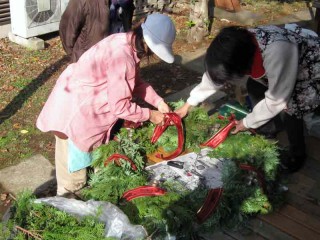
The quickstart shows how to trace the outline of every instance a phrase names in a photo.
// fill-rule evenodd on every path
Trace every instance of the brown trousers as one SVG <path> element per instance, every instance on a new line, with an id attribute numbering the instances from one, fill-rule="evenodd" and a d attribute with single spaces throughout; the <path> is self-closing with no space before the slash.
<path id="1" fill-rule="evenodd" d="M 87 173 L 86 168 L 69 174 L 68 167 L 68 141 L 55 136 L 56 141 L 55 150 L 55 164 L 56 168 L 57 190 L 57 197 L 71 192 L 75 192 L 80 189 L 83 188 L 86 183 L 87 177 Z"/>

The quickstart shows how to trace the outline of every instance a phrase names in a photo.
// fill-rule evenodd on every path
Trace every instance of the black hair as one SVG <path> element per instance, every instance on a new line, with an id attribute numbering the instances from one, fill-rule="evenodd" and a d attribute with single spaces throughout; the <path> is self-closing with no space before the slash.
<path id="1" fill-rule="evenodd" d="M 148 46 L 147 48 L 147 52 L 144 46 L 143 30 L 142 29 L 141 24 L 140 24 L 133 29 L 133 33 L 131 41 L 131 44 L 133 48 L 137 53 L 138 58 L 142 59 L 144 57 L 150 57 L 152 54 L 152 52 Z"/>
<path id="2" fill-rule="evenodd" d="M 207 50 L 205 58 L 205 68 L 213 82 L 219 85 L 223 84 L 229 79 L 231 80 L 239 77 L 240 78 L 249 72 L 250 72 L 254 57 L 256 46 L 253 34 L 246 29 L 242 27 L 236 26 L 230 26 L 222 29 L 211 43 Z"/>

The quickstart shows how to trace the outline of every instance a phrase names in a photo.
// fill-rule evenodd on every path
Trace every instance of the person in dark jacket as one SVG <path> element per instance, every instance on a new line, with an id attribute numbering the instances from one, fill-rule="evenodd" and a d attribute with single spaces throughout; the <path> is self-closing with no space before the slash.
<path id="1" fill-rule="evenodd" d="M 133 15 L 135 7 L 133 1 L 134 0 L 110 0 L 110 31 L 109 29 L 110 34 L 121 32 L 127 32 L 131 30 L 132 24 Z"/>
<path id="2" fill-rule="evenodd" d="M 110 21 L 113 21 L 110 14 L 111 2 L 113 0 L 70 0 L 63 14 L 62 15 L 59 27 L 59 32 L 62 44 L 64 49 L 71 59 L 71 62 L 77 62 L 81 55 L 91 47 L 107 36 L 115 32 L 111 32 L 111 25 Z M 134 8 L 133 1 L 131 0 L 122 0 L 120 7 L 122 8 L 123 22 L 123 32 L 127 32 L 131 30 L 132 20 Z"/>

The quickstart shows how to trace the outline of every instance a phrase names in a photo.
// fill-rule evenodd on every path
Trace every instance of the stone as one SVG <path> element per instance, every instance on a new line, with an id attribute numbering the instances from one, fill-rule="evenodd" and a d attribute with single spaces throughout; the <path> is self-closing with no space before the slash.
<path id="1" fill-rule="evenodd" d="M 1 25 L 0 28 L 0 39 L 2 38 L 6 38 L 8 36 L 8 32 L 10 32 L 11 28 L 11 24 L 4 24 L 6 25 Z"/>
<path id="2" fill-rule="evenodd" d="M 11 193 L 16 196 L 20 192 L 27 189 L 32 191 L 33 193 L 37 194 L 45 190 L 55 182 L 55 173 L 54 166 L 45 158 L 41 155 L 37 154 L 23 161 L 17 165 L 8 167 L 0 170 L 0 183 L 3 190 Z"/>
<path id="3" fill-rule="evenodd" d="M 11 41 L 32 50 L 41 50 L 45 48 L 45 44 L 44 40 L 41 39 L 36 37 L 29 38 L 27 39 L 16 35 L 9 31 L 8 36 L 10 40 Z"/>

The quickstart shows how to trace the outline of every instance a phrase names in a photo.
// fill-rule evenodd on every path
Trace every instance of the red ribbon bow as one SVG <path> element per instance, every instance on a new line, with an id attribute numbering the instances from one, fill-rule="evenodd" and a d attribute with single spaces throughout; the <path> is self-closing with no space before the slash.
<path id="1" fill-rule="evenodd" d="M 184 141 L 184 135 L 182 121 L 180 117 L 175 113 L 166 113 L 165 116 L 165 121 L 163 125 L 161 126 L 157 125 L 154 130 L 154 132 L 151 139 L 151 143 L 155 143 L 167 128 L 172 123 L 176 126 L 178 135 L 178 146 L 176 150 L 168 156 L 165 157 L 161 154 L 157 154 L 156 157 L 166 160 L 169 160 L 174 158 L 178 156 L 182 153 L 183 149 Z"/>

